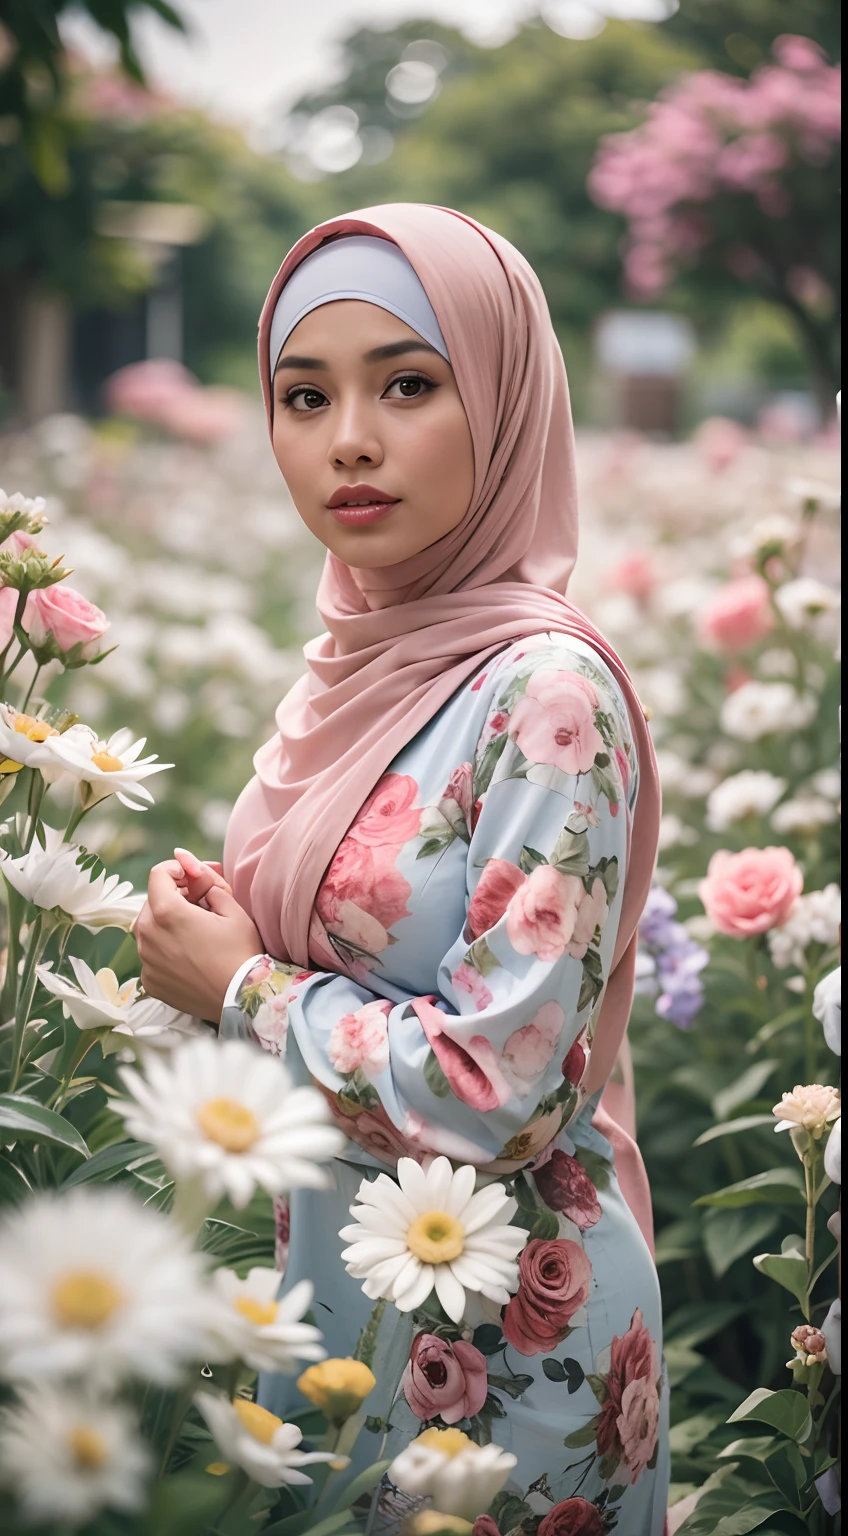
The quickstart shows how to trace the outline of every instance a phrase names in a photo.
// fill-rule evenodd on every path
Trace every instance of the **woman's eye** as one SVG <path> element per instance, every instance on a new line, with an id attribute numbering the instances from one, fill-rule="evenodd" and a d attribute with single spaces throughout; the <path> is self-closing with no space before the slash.
<path id="1" fill-rule="evenodd" d="M 414 399 L 432 391 L 434 386 L 429 380 L 417 375 L 409 375 L 394 379 L 386 390 L 386 394 L 391 396 L 390 392 L 395 391 L 394 398 L 409 399 Z"/>
<path id="2" fill-rule="evenodd" d="M 326 398 L 319 390 L 302 387 L 298 389 L 289 390 L 285 398 L 285 404 L 294 409 L 301 412 L 309 412 L 327 403 Z"/>

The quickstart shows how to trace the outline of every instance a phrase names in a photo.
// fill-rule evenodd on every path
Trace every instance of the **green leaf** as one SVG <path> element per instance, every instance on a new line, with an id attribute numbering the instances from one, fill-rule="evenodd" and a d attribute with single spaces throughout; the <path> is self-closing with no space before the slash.
<path id="1" fill-rule="evenodd" d="M 700 1197 L 692 1203 L 697 1206 L 706 1205 L 727 1208 L 741 1207 L 760 1203 L 789 1204 L 803 1198 L 803 1174 L 799 1163 L 798 1167 L 773 1168 L 745 1179 L 718 1191 Z"/>
<path id="2" fill-rule="evenodd" d="M 32 1192 L 24 1175 L 11 1159 L 4 1155 L 0 1155 L 0 1204 L 14 1203 L 19 1204 Z"/>
<path id="3" fill-rule="evenodd" d="M 202 1536 L 232 1495 L 233 1477 L 214 1477 L 205 1473 L 188 1472 L 166 1477 L 154 1485 L 143 1530 L 146 1536 Z"/>
<path id="4" fill-rule="evenodd" d="M 773 1074 L 778 1064 L 774 1060 L 767 1059 L 753 1063 L 734 1083 L 723 1088 L 715 1094 L 712 1101 L 714 1113 L 718 1121 L 725 1121 L 738 1106 L 756 1098 L 765 1084 Z"/>
<path id="5" fill-rule="evenodd" d="M 585 831 L 578 833 L 572 832 L 566 825 L 560 833 L 551 855 L 550 863 L 564 874 L 572 874 L 581 879 L 588 874 L 590 866 L 588 837 Z"/>
<path id="6" fill-rule="evenodd" d="M 434 1052 L 431 1048 L 426 1059 L 423 1072 L 424 1080 L 430 1090 L 436 1097 L 441 1098 L 447 1097 L 451 1091 L 447 1078 Z"/>
<path id="7" fill-rule="evenodd" d="M 484 936 L 475 940 L 465 955 L 465 962 L 471 965 L 484 977 L 501 967 L 501 963 L 491 950 Z"/>
<path id="8" fill-rule="evenodd" d="M 723 1482 L 705 1492 L 699 1500 L 695 1510 L 678 1529 L 677 1536 L 744 1536 L 762 1526 L 769 1517 L 785 1507 L 785 1501 L 774 1490 L 762 1489 L 752 1494 L 750 1488 L 743 1480 L 728 1475 Z"/>
<path id="9" fill-rule="evenodd" d="M 488 1357 L 499 1352 L 504 1346 L 505 1341 L 501 1328 L 495 1324 L 483 1324 L 475 1330 L 472 1340 L 474 1346 L 482 1353 Z"/>
<path id="10" fill-rule="evenodd" d="M 784 1496 L 790 1505 L 799 1506 L 799 1492 L 807 1481 L 808 1476 L 797 1444 L 784 1442 L 765 1462 L 766 1470 L 775 1486 Z"/>
<path id="11" fill-rule="evenodd" d="M 800 1301 L 806 1296 L 809 1271 L 802 1238 L 792 1236 L 783 1241 L 781 1254 L 762 1253 L 753 1258 L 754 1267 L 787 1290 Z"/>
<path id="12" fill-rule="evenodd" d="M 533 873 L 534 869 L 548 863 L 544 855 L 532 847 L 525 845 L 522 849 L 518 863 L 520 869 L 529 876 Z"/>
<path id="13" fill-rule="evenodd" d="M 542 1364 L 543 1374 L 550 1380 L 556 1382 L 564 1382 L 568 1379 L 566 1370 L 559 1360 L 552 1357 L 548 1357 L 543 1360 Z"/>
<path id="14" fill-rule="evenodd" d="M 373 1464 L 365 1469 L 346 1486 L 340 1494 L 334 1506 L 334 1514 L 342 1508 L 349 1514 L 351 1505 L 363 1494 L 371 1491 L 381 1479 L 383 1474 L 391 1464 L 391 1457 Z"/>
<path id="15" fill-rule="evenodd" d="M 765 1462 L 767 1456 L 779 1446 L 780 1442 L 772 1435 L 765 1436 L 754 1436 L 738 1439 L 733 1441 L 717 1453 L 718 1459 L 750 1459 L 760 1462 Z"/>
<path id="16" fill-rule="evenodd" d="M 713 1208 L 704 1212 L 702 1234 L 703 1245 L 714 1276 L 720 1279 L 738 1258 L 749 1252 L 769 1237 L 781 1221 L 781 1214 L 772 1207 L 765 1206 L 758 1210 L 749 1207 L 727 1209 Z"/>
<path id="17" fill-rule="evenodd" d="M 746 1310 L 743 1302 L 716 1302 L 701 1304 L 688 1304 L 675 1310 L 666 1321 L 664 1335 L 666 1342 L 691 1348 L 715 1336 L 733 1323 Z"/>
<path id="18" fill-rule="evenodd" d="M 596 1442 L 598 1429 L 601 1415 L 594 1415 L 585 1425 L 569 1434 L 564 1440 L 564 1445 L 570 1449 L 581 1448 Z"/>
<path id="19" fill-rule="evenodd" d="M 812 1422 L 806 1397 L 800 1391 L 785 1389 L 774 1392 L 761 1388 L 755 1390 L 728 1418 L 727 1423 L 754 1421 L 768 1424 L 790 1439 L 798 1443 L 805 1442 L 811 1432 Z"/>
<path id="20" fill-rule="evenodd" d="M 108 1180 L 113 1174 L 155 1161 L 157 1156 L 155 1150 L 148 1144 L 135 1141 L 123 1141 L 110 1145 L 91 1155 L 87 1161 L 76 1168 L 64 1179 L 61 1187 L 65 1188 L 92 1180 Z"/>
<path id="21" fill-rule="evenodd" d="M 577 1146 L 574 1156 L 586 1173 L 596 1190 L 603 1191 L 609 1187 L 613 1164 L 599 1153 L 583 1147 Z"/>
<path id="22" fill-rule="evenodd" d="M 507 1375 L 496 1375 L 489 1372 L 488 1379 L 490 1386 L 504 1392 L 513 1399 L 518 1399 L 533 1384 L 534 1376 L 523 1374 L 513 1376 Z"/>
<path id="23" fill-rule="evenodd" d="M 669 1443 L 672 1454 L 676 1456 L 686 1456 L 702 1443 L 723 1420 L 723 1411 L 719 1408 L 697 1413 L 679 1422 L 672 1427 L 669 1434 Z"/>
<path id="24" fill-rule="evenodd" d="M 704 1132 L 694 1141 L 693 1146 L 700 1146 L 720 1138 L 745 1131 L 768 1126 L 774 1127 L 775 1122 L 772 1114 L 762 1114 L 745 1116 L 735 1120 L 727 1121 L 714 1125 Z"/>
<path id="25" fill-rule="evenodd" d="M 0 1098 L 0 1141 L 16 1141 L 23 1137 L 42 1142 L 47 1141 L 70 1148 L 86 1158 L 90 1156 L 87 1144 L 75 1127 L 61 1115 L 43 1106 L 36 1100 L 22 1095 L 2 1094 Z"/>
<path id="26" fill-rule="evenodd" d="M 508 1532 L 520 1526 L 525 1519 L 532 1518 L 531 1507 L 515 1494 L 503 1490 L 495 1499 L 491 1506 L 491 1513 L 500 1531 Z"/>
<path id="27" fill-rule="evenodd" d="M 550 1240 L 558 1238 L 559 1228 L 559 1221 L 555 1212 L 546 1209 L 536 1212 L 530 1231 L 532 1239 Z"/>

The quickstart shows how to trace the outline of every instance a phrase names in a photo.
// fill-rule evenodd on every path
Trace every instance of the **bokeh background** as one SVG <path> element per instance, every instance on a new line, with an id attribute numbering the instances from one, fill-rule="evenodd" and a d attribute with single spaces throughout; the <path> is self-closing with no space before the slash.
<path id="1" fill-rule="evenodd" d="M 716 1470 L 730 1410 L 756 1384 L 786 1385 L 787 1299 L 751 1268 L 751 1250 L 781 1240 L 792 1179 L 752 1202 L 709 1194 L 775 1163 L 769 1108 L 782 1090 L 825 1071 L 807 1020 L 813 985 L 838 947 L 836 598 L 839 201 L 839 5 L 824 0 L 309 0 L 91 0 L 89 5 L 0 0 L 0 484 L 47 500 L 49 548 L 74 567 L 73 584 L 108 613 L 113 651 L 100 666 L 42 676 L 40 688 L 107 734 L 127 724 L 174 768 L 154 781 L 156 805 L 137 815 L 107 803 L 85 826 L 90 849 L 137 884 L 178 843 L 218 858 L 228 814 L 285 689 L 302 671 L 301 644 L 322 627 L 313 602 L 323 551 L 300 526 L 267 444 L 255 368 L 256 321 L 268 284 L 292 241 L 322 217 L 365 204 L 408 198 L 460 207 L 512 239 L 539 271 L 568 366 L 577 425 L 583 545 L 572 592 L 623 651 L 651 711 L 666 794 L 658 884 L 680 906 L 644 936 L 643 987 L 634 1018 L 640 1133 L 653 1183 L 673 1389 L 675 1490 L 682 1497 Z M 775 949 L 722 942 L 704 970 L 710 930 L 696 892 L 712 851 L 778 842 L 792 848 L 817 899 Z M 746 1139 L 714 1132 L 735 1115 L 751 1121 Z"/>

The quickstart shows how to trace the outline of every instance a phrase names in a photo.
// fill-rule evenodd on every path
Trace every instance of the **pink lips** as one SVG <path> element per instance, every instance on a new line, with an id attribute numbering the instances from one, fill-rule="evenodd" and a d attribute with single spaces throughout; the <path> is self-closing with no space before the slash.
<path id="1" fill-rule="evenodd" d="M 354 486 L 343 486 L 337 489 L 328 503 L 328 507 L 337 521 L 349 526 L 361 526 L 384 520 L 398 503 L 399 498 L 392 498 L 371 485 L 362 484 Z"/>

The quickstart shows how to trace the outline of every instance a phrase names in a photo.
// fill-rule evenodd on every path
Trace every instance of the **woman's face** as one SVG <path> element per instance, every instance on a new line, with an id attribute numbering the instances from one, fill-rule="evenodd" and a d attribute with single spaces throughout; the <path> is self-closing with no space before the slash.
<path id="1" fill-rule="evenodd" d="M 470 503 L 475 477 L 470 429 L 450 364 L 405 323 L 372 303 L 344 299 L 314 309 L 292 331 L 279 358 L 273 384 L 273 448 L 300 517 L 317 538 L 347 565 L 374 569 L 398 563 L 433 544 L 460 523 Z"/>

